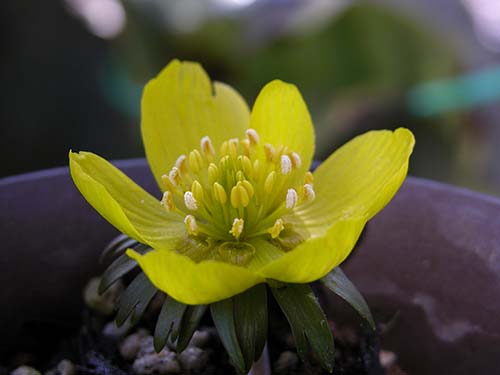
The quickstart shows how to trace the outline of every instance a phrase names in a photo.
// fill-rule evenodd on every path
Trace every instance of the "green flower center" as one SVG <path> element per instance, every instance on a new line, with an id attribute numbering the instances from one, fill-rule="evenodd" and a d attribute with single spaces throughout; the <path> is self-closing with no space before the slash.
<path id="1" fill-rule="evenodd" d="M 278 239 L 287 227 L 286 217 L 297 205 L 315 198 L 312 173 L 301 170 L 301 159 L 298 153 L 282 145 L 260 144 L 259 136 L 255 130 L 249 128 L 244 139 L 233 138 L 223 142 L 219 151 L 215 150 L 209 137 L 203 137 L 200 142 L 200 149 L 194 149 L 187 155 L 180 155 L 169 173 L 161 177 L 166 188 L 161 203 L 166 210 L 176 212 L 183 216 L 187 234 L 191 237 L 210 243 L 220 243 L 219 252 L 224 259 L 224 248 L 232 254 L 237 254 L 237 259 L 226 259 L 243 265 L 248 259 L 242 255 L 253 252 L 251 245 L 245 242 L 256 237 L 263 237 L 270 240 Z"/>

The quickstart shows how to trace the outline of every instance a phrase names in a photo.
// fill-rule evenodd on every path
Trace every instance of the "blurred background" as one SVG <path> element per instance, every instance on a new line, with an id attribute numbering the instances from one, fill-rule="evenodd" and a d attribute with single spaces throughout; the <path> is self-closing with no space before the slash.
<path id="1" fill-rule="evenodd" d="M 20 0 L 0 2 L 0 71 L 1 177 L 66 164 L 68 150 L 90 150 L 110 159 L 144 156 L 139 129 L 141 91 L 145 83 L 173 58 L 187 59 L 201 62 L 212 78 L 232 84 L 251 104 L 265 83 L 276 78 L 295 83 L 304 95 L 316 126 L 318 144 L 316 158 L 321 159 L 347 140 L 370 129 L 408 127 L 416 134 L 417 144 L 411 165 L 411 174 L 459 185 L 500 196 L 500 0 L 373 0 L 369 1 L 329 0 L 67 0 L 51 1 Z"/>

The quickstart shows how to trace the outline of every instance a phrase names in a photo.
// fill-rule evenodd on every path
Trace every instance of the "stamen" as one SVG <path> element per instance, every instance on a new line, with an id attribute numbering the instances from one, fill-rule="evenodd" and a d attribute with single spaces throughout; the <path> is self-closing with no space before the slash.
<path id="1" fill-rule="evenodd" d="M 198 203 L 193 194 L 191 191 L 187 191 L 184 195 L 184 201 L 186 208 L 192 211 L 194 211 L 198 209 Z"/>
<path id="2" fill-rule="evenodd" d="M 305 184 L 308 184 L 313 185 L 314 179 L 314 178 L 313 174 L 309 171 L 308 170 L 305 174 L 304 181 Z"/>
<path id="3" fill-rule="evenodd" d="M 242 146 L 243 150 L 243 154 L 247 156 L 249 156 L 251 152 L 251 144 L 249 140 L 248 139 L 244 139 L 240 141 L 240 143 Z"/>
<path id="4" fill-rule="evenodd" d="M 216 164 L 212 163 L 211 162 L 208 168 L 208 180 L 209 184 L 213 184 L 214 182 L 218 180 L 219 176 L 219 170 Z"/>
<path id="5" fill-rule="evenodd" d="M 172 211 L 175 207 L 173 202 L 173 198 L 172 193 L 168 190 L 164 192 L 162 199 L 160 203 L 167 211 Z"/>
<path id="6" fill-rule="evenodd" d="M 257 132 L 254 129 L 250 128 L 246 130 L 246 135 L 251 144 L 255 146 L 256 145 L 259 143 L 259 136 Z"/>
<path id="7" fill-rule="evenodd" d="M 192 215 L 187 215 L 184 220 L 188 234 L 193 235 L 198 235 L 198 226 L 195 217 Z"/>
<path id="8" fill-rule="evenodd" d="M 282 219 L 280 218 L 278 218 L 275 222 L 272 228 L 271 227 L 268 231 L 273 239 L 277 238 L 279 235 L 284 229 L 284 223 Z"/>
<path id="9" fill-rule="evenodd" d="M 268 194 L 270 194 L 272 192 L 276 178 L 276 173 L 275 171 L 271 171 L 266 178 L 266 179 L 264 183 L 264 191 Z"/>
<path id="10" fill-rule="evenodd" d="M 290 154 L 290 158 L 292 163 L 293 168 L 295 168 L 297 169 L 301 167 L 302 163 L 300 156 L 295 152 L 293 152 Z"/>
<path id="11" fill-rule="evenodd" d="M 292 170 L 292 162 L 289 156 L 287 155 L 282 155 L 281 158 L 281 164 L 280 162 L 281 170 L 281 174 L 286 175 L 290 174 Z"/>
<path id="12" fill-rule="evenodd" d="M 173 167 L 168 176 L 170 183 L 175 187 L 179 186 L 181 182 L 181 179 L 179 171 L 177 167 Z"/>
<path id="13" fill-rule="evenodd" d="M 233 138 L 228 141 L 228 147 L 229 155 L 234 159 L 236 159 L 238 155 L 238 146 L 239 142 L 238 138 Z"/>
<path id="14" fill-rule="evenodd" d="M 190 152 L 189 157 L 189 166 L 191 170 L 194 174 L 198 173 L 200 171 L 203 164 L 203 159 L 199 151 L 195 149 Z"/>
<path id="15" fill-rule="evenodd" d="M 215 150 L 212 143 L 210 138 L 207 136 L 205 136 L 201 138 L 200 144 L 200 148 L 204 155 L 207 156 L 214 156 L 215 154 Z"/>
<path id="16" fill-rule="evenodd" d="M 175 167 L 182 173 L 185 173 L 186 171 L 186 162 L 187 158 L 186 155 L 180 155 L 177 159 L 175 163 Z"/>
<path id="17" fill-rule="evenodd" d="M 250 160 L 247 156 L 240 156 L 239 158 L 241 166 L 246 176 L 251 177 L 252 175 L 253 170 L 251 161 Z"/>
<path id="18" fill-rule="evenodd" d="M 286 197 L 285 205 L 287 209 L 291 209 L 295 207 L 297 203 L 298 199 L 298 196 L 296 191 L 292 188 L 293 189 L 288 189 Z"/>
<path id="19" fill-rule="evenodd" d="M 195 199 L 197 203 L 203 201 L 204 193 L 202 185 L 196 180 L 194 180 L 191 187 L 192 194 Z"/>
<path id="20" fill-rule="evenodd" d="M 213 185 L 214 195 L 215 198 L 219 203 L 224 204 L 227 202 L 227 195 L 225 190 L 223 186 L 217 182 L 216 181 Z"/>
<path id="21" fill-rule="evenodd" d="M 241 181 L 241 183 L 246 190 L 250 199 L 253 197 L 254 193 L 254 188 L 252 184 L 247 180 L 245 180 Z"/>
<path id="22" fill-rule="evenodd" d="M 232 188 L 231 193 L 231 205 L 235 208 L 243 208 L 248 206 L 250 199 L 247 191 L 243 185 L 239 182 L 238 181 L 237 185 Z"/>
<path id="23" fill-rule="evenodd" d="M 264 150 L 266 158 L 270 163 L 274 158 L 275 154 L 275 150 L 273 146 L 271 144 L 267 143 L 268 144 L 264 144 Z"/>
<path id="24" fill-rule="evenodd" d="M 244 228 L 244 220 L 240 218 L 235 218 L 233 222 L 231 230 L 228 232 L 231 234 L 238 240 L 242 233 Z"/>
<path id="25" fill-rule="evenodd" d="M 310 184 L 305 184 L 304 187 L 304 193 L 303 191 L 305 201 L 313 201 L 315 198 L 315 192 L 312 185 Z"/>

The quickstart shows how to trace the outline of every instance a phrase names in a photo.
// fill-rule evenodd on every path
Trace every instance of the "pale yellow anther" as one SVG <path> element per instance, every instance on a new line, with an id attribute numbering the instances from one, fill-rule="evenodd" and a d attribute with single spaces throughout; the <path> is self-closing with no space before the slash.
<path id="1" fill-rule="evenodd" d="M 162 182 L 165 189 L 169 189 L 174 188 L 171 183 L 167 174 L 163 174 L 161 177 Z"/>
<path id="2" fill-rule="evenodd" d="M 238 155 L 238 149 L 239 141 L 237 138 L 233 138 L 228 140 L 228 152 L 230 156 L 234 159 L 236 159 Z"/>
<path id="3" fill-rule="evenodd" d="M 180 185 L 181 181 L 181 177 L 179 171 L 177 167 L 173 167 L 171 171 L 169 172 L 168 179 L 172 186 L 176 187 Z"/>
<path id="4" fill-rule="evenodd" d="M 214 156 L 215 154 L 215 150 L 212 143 L 210 138 L 207 136 L 205 136 L 201 138 L 200 144 L 200 148 L 202 152 L 205 156 Z"/>
<path id="5" fill-rule="evenodd" d="M 219 203 L 224 204 L 227 202 L 227 195 L 225 190 L 223 186 L 217 182 L 216 181 L 213 185 L 213 189 L 214 197 Z"/>
<path id="6" fill-rule="evenodd" d="M 289 156 L 287 155 L 282 155 L 281 157 L 280 164 L 281 174 L 283 175 L 287 175 L 291 173 L 292 171 L 292 162 Z"/>
<path id="7" fill-rule="evenodd" d="M 243 181 L 245 179 L 245 175 L 243 171 L 239 170 L 236 173 L 236 180 L 239 181 Z"/>
<path id="8" fill-rule="evenodd" d="M 243 185 L 247 192 L 250 199 L 254 196 L 254 188 L 252 184 L 247 180 L 245 180 L 241 181 L 242 186 Z"/>
<path id="9" fill-rule="evenodd" d="M 187 168 L 186 164 L 187 160 L 187 159 L 186 155 L 180 155 L 177 159 L 175 163 L 175 167 L 182 173 L 185 173 Z"/>
<path id="10" fill-rule="evenodd" d="M 199 151 L 195 149 L 196 150 L 191 151 L 189 155 L 189 167 L 192 173 L 196 174 L 197 173 L 201 170 L 203 163 L 203 159 Z"/>
<path id="11" fill-rule="evenodd" d="M 253 170 L 252 163 L 248 157 L 246 156 L 241 156 L 237 159 L 239 159 L 241 167 L 246 176 L 251 177 L 252 175 Z"/>
<path id="12" fill-rule="evenodd" d="M 219 169 L 216 164 L 213 163 L 210 163 L 209 167 L 208 165 L 208 180 L 209 184 L 212 184 L 218 180 L 219 176 Z"/>
<path id="13" fill-rule="evenodd" d="M 231 189 L 231 197 L 230 195 L 231 205 L 235 208 L 243 208 L 248 206 L 250 199 L 247 191 L 244 186 L 240 183 L 239 183 Z"/>
<path id="14" fill-rule="evenodd" d="M 242 145 L 243 153 L 244 155 L 249 156 L 251 152 L 251 144 L 249 140 L 248 139 L 244 139 L 240 141 L 241 147 Z"/>
<path id="15" fill-rule="evenodd" d="M 276 173 L 275 171 L 271 171 L 266 178 L 265 182 L 264 183 L 264 190 L 266 194 L 270 194 L 272 192 L 276 179 Z"/>
<path id="16" fill-rule="evenodd" d="M 298 201 L 298 196 L 296 191 L 292 188 L 293 189 L 288 189 L 285 202 L 285 206 L 287 209 L 291 209 L 295 207 Z"/>
<path id="17" fill-rule="evenodd" d="M 303 194 L 303 199 L 306 201 L 313 201 L 315 198 L 315 192 L 312 185 L 310 184 L 306 184 L 304 185 Z"/>
<path id="18" fill-rule="evenodd" d="M 282 219 L 280 218 L 278 218 L 275 222 L 272 228 L 271 227 L 268 231 L 273 239 L 277 238 L 279 235 L 284 229 L 284 223 Z"/>
<path id="19" fill-rule="evenodd" d="M 188 234 L 196 236 L 197 234 L 198 236 L 198 226 L 195 217 L 192 215 L 187 215 L 184 220 L 184 222 L 186 225 L 186 229 L 188 233 Z"/>
<path id="20" fill-rule="evenodd" d="M 276 153 L 274 147 L 270 144 L 266 143 L 268 144 L 264 144 L 264 152 L 267 160 L 269 161 L 273 161 L 274 158 Z"/>
<path id="21" fill-rule="evenodd" d="M 221 144 L 220 149 L 220 154 L 223 155 L 228 155 L 229 153 L 229 148 L 228 141 L 225 141 Z"/>
<path id="22" fill-rule="evenodd" d="M 253 163 L 253 177 L 256 178 L 260 175 L 261 167 L 260 161 L 257 158 Z"/>
<path id="23" fill-rule="evenodd" d="M 184 201 L 186 208 L 192 211 L 194 211 L 198 209 L 198 203 L 193 194 L 191 191 L 187 191 L 184 195 Z"/>
<path id="24" fill-rule="evenodd" d="M 306 184 L 308 184 L 313 185 L 314 179 L 314 178 L 313 174 L 309 171 L 305 173 L 304 182 Z"/>
<path id="25" fill-rule="evenodd" d="M 235 218 L 233 222 L 231 230 L 228 232 L 231 234 L 238 240 L 242 233 L 244 228 L 244 220 L 240 218 Z"/>
<path id="26" fill-rule="evenodd" d="M 191 188 L 192 194 L 195 199 L 197 203 L 203 202 L 204 194 L 204 190 L 202 186 L 199 181 L 195 180 L 194 180 L 191 186 Z"/>
<path id="27" fill-rule="evenodd" d="M 302 163 L 300 156 L 295 152 L 291 152 L 289 156 L 291 160 L 292 164 L 292 167 L 297 169 L 301 167 Z"/>
<path id="28" fill-rule="evenodd" d="M 160 202 L 163 207 L 168 211 L 172 211 L 175 207 L 174 205 L 172 193 L 168 190 L 164 192 L 161 202 Z"/>
<path id="29" fill-rule="evenodd" d="M 248 139 L 252 145 L 257 145 L 259 142 L 259 137 L 258 133 L 254 129 L 250 128 L 246 130 L 246 135 Z"/>

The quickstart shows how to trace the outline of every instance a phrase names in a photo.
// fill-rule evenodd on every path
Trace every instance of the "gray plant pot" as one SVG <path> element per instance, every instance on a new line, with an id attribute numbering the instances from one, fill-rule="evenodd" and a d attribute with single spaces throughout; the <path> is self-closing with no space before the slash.
<path id="1" fill-rule="evenodd" d="M 355 251 L 342 268 L 365 296 L 378 322 L 386 323 L 387 328 L 381 339 L 382 347 L 398 353 L 402 368 L 412 374 L 491 374 L 497 372 L 500 350 L 500 200 L 454 187 L 409 177 L 393 201 L 369 223 Z M 66 167 L 0 179 L 0 223 L 2 238 L 0 265 L 0 349 L 4 352 L 18 344 L 32 322 L 49 321 L 64 321 L 70 326 L 77 326 L 82 302 L 81 289 L 89 277 L 102 271 L 97 261 L 102 248 L 118 233 L 89 206 L 74 187 Z M 139 159 L 116 162 L 117 166 L 147 190 L 160 196 L 145 160 Z M 329 317 L 343 321 L 357 319 L 354 313 L 335 297 L 324 300 Z"/>

